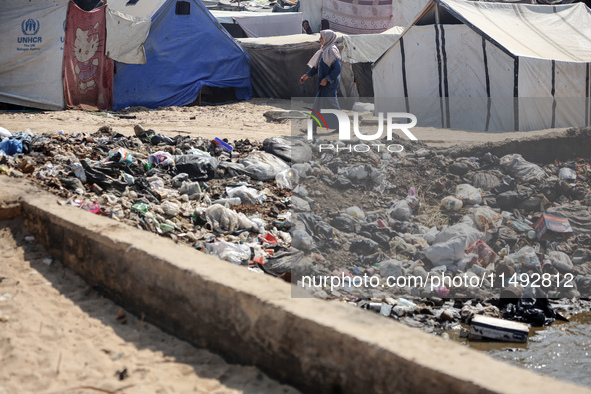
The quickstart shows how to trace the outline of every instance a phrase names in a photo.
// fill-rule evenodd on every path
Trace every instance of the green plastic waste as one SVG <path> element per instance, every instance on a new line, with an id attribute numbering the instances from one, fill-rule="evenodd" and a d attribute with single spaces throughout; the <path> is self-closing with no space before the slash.
<path id="1" fill-rule="evenodd" d="M 174 227 L 164 223 L 160 223 L 160 225 L 159 226 L 162 231 L 166 232 L 170 232 L 174 230 Z"/>
<path id="2" fill-rule="evenodd" d="M 140 212 L 145 214 L 149 209 L 151 207 L 147 204 L 143 203 L 135 203 L 131 208 L 133 211 Z"/>

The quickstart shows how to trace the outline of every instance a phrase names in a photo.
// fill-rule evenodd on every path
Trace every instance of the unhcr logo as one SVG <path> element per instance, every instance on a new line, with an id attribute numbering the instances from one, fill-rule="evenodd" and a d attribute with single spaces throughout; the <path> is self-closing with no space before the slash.
<path id="1" fill-rule="evenodd" d="M 412 142 L 417 140 L 410 130 L 417 124 L 417 118 L 413 114 L 407 113 L 379 113 L 378 124 L 378 130 L 373 134 L 366 134 L 359 130 L 359 116 L 358 112 L 353 112 L 353 132 L 356 139 L 363 141 L 376 141 L 382 138 L 384 130 L 384 118 L 386 118 L 386 140 L 391 141 L 394 130 L 401 130 Z M 338 135 L 340 141 L 348 141 L 352 139 L 351 130 L 351 122 L 349 116 L 344 111 L 329 109 L 321 109 L 320 112 L 307 108 L 311 113 L 307 114 L 309 117 L 307 124 L 307 136 L 309 141 L 313 140 L 314 132 L 314 121 L 322 129 L 328 130 L 327 122 L 322 114 L 331 114 L 337 117 L 338 123 Z M 404 151 L 404 146 L 397 144 L 385 145 L 377 143 L 371 144 L 362 143 L 357 145 L 329 144 L 318 144 L 319 151 L 327 150 L 363 153 L 371 151 L 375 149 L 379 152 L 383 149 L 391 153 Z M 410 122 L 397 123 L 394 119 L 410 121 Z"/>
<path id="2" fill-rule="evenodd" d="M 23 20 L 21 24 L 21 28 L 24 35 L 35 35 L 39 32 L 40 26 L 40 24 L 38 20 L 33 19 L 29 18 L 30 19 Z"/>

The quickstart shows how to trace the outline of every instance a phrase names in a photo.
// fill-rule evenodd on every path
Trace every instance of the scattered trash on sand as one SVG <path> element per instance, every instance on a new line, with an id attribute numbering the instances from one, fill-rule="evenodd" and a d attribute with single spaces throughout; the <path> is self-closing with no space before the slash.
<path id="1" fill-rule="evenodd" d="M 591 294 L 591 222 L 590 205 L 591 166 L 589 158 L 574 157 L 565 162 L 531 163 L 518 153 L 499 157 L 489 153 L 475 157 L 446 155 L 417 141 L 404 141 L 405 150 L 356 153 L 345 149 L 338 151 L 317 149 L 324 139 L 309 142 L 300 137 L 269 138 L 265 141 L 192 138 L 186 135 L 168 136 L 137 126 L 131 138 L 105 128 L 95 133 L 16 133 L 1 129 L 0 173 L 15 177 L 27 177 L 58 196 L 58 204 L 80 208 L 174 240 L 238 265 L 247 266 L 252 272 L 287 278 L 316 297 L 339 300 L 432 332 L 459 327 L 482 315 L 534 325 L 549 325 L 559 312 L 569 316 L 591 307 L 585 299 Z"/>

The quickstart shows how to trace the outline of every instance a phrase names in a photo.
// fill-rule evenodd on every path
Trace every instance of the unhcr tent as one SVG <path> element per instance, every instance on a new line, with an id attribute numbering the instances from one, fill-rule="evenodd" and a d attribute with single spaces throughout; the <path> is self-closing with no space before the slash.
<path id="1" fill-rule="evenodd" d="M 150 17 L 152 21 L 150 32 L 144 44 L 147 62 L 141 65 L 117 63 L 114 79 L 114 111 L 131 106 L 144 106 L 151 108 L 188 105 L 196 101 L 203 86 L 215 88 L 234 88 L 237 99 L 248 99 L 253 95 L 250 83 L 250 60 L 247 54 L 217 21 L 199 0 L 180 1 L 172 0 L 142 0 L 132 5 L 127 5 L 129 0 L 109 0 L 108 5 L 112 9 L 137 17 Z"/>
<path id="2" fill-rule="evenodd" d="M 62 78 L 62 67 L 65 23 L 68 6 L 68 0 L 40 0 L 24 2 L 20 0 L 3 0 L 0 4 L 0 60 L 0 102 L 52 110 L 62 109 L 65 105 Z"/>
<path id="3" fill-rule="evenodd" d="M 117 109 L 139 105 L 154 108 L 161 106 L 187 105 L 195 101 L 202 87 L 234 89 L 236 98 L 246 99 L 251 97 L 250 72 L 250 60 L 248 56 L 230 35 L 224 30 L 199 0 L 182 1 L 168 0 L 142 0 L 133 5 L 127 0 L 109 0 L 107 10 L 107 40 L 99 43 L 109 57 L 126 62 L 143 63 L 147 60 L 146 64 L 128 64 L 117 62 L 113 84 L 114 97 L 113 108 Z M 69 1 L 65 0 L 1 0 L 0 6 L 0 102 L 43 109 L 57 110 L 65 108 L 64 81 L 64 43 Z M 143 48 L 126 46 L 136 30 L 145 29 L 147 23 L 139 22 L 142 18 L 133 19 L 131 25 L 134 29 L 122 40 L 115 40 L 109 50 L 109 40 L 116 36 L 115 29 L 109 31 L 109 26 L 119 26 L 127 16 L 152 18 L 152 22 L 145 44 L 145 58 Z M 110 17 L 119 11 L 126 15 L 117 20 Z"/>
<path id="4" fill-rule="evenodd" d="M 374 65 L 373 80 L 377 112 L 412 112 L 418 119 L 418 125 L 475 130 L 530 130 L 589 125 L 590 111 L 591 11 L 583 4 L 549 6 L 449 0 L 436 0 L 429 3 L 420 17 Z"/>
<path id="5" fill-rule="evenodd" d="M 290 36 L 238 39 L 240 45 L 248 52 L 252 59 L 251 74 L 251 80 L 255 96 L 289 99 L 293 97 L 315 97 L 317 90 L 316 76 L 304 84 L 299 84 L 299 77 L 309 70 L 307 63 L 314 54 L 320 47 L 318 34 L 311 35 L 299 34 Z M 371 75 L 371 64 L 393 44 L 402 32 L 402 28 L 396 27 L 381 34 L 367 35 L 347 35 L 338 33 L 337 46 L 341 52 L 342 64 L 341 81 L 339 95 L 343 97 L 373 97 L 373 89 Z"/>

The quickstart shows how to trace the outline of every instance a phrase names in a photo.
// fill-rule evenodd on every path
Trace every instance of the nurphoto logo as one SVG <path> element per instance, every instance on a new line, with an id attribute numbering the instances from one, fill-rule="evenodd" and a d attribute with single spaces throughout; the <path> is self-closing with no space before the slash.
<path id="1" fill-rule="evenodd" d="M 353 111 L 353 128 L 354 138 L 363 141 L 377 141 L 383 137 L 384 129 L 384 118 L 386 118 L 386 140 L 391 141 L 394 130 L 401 130 L 411 141 L 417 141 L 416 137 L 409 129 L 413 128 L 417 123 L 417 119 L 415 115 L 409 113 L 389 112 L 385 115 L 381 111 L 378 115 L 378 126 L 377 131 L 373 134 L 367 134 L 361 131 L 359 127 L 359 112 Z M 312 112 L 305 114 L 309 116 L 307 124 L 307 139 L 311 142 L 314 138 L 314 122 L 323 130 L 328 131 L 327 122 L 322 114 L 331 114 L 337 117 L 338 123 L 338 139 L 341 141 L 349 141 L 352 139 L 351 130 L 351 122 L 349 116 L 344 112 L 340 110 L 330 109 L 321 109 L 319 112 L 310 108 L 304 108 Z M 370 145 L 361 143 L 356 145 L 322 144 L 318 146 L 319 151 L 328 150 L 333 150 L 336 152 L 345 150 L 351 152 L 363 153 L 372 150 L 372 146 L 376 148 L 379 153 L 383 145 L 381 144 L 374 144 Z M 403 146 L 399 144 L 392 144 L 385 147 L 391 153 L 404 151 Z M 395 120 L 410 120 L 410 122 L 404 123 L 395 122 Z"/>

